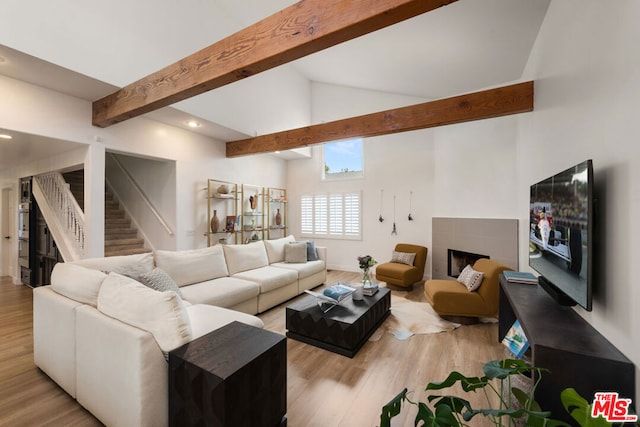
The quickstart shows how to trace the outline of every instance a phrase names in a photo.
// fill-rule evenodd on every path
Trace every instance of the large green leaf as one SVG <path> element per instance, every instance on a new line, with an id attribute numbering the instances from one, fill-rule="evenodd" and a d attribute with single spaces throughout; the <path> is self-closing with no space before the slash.
<path id="1" fill-rule="evenodd" d="M 452 371 L 444 381 L 440 382 L 432 382 L 427 385 L 426 390 L 439 390 L 453 386 L 457 382 L 459 381 L 462 387 L 465 392 L 472 391 L 485 387 L 488 383 L 487 378 L 483 377 L 482 378 L 476 377 L 467 377 L 456 371 Z"/>
<path id="2" fill-rule="evenodd" d="M 566 411 L 583 427 L 602 427 L 612 425 L 608 421 L 601 416 L 596 418 L 591 417 L 592 405 L 585 399 L 573 388 L 567 388 L 562 391 L 560 397 Z"/>
<path id="3" fill-rule="evenodd" d="M 541 368 L 532 367 L 522 360 L 516 359 L 506 359 L 501 361 L 496 360 L 488 362 L 484 365 L 483 370 L 487 378 L 492 379 L 504 379 L 511 375 L 527 374 L 533 371 L 539 372 L 546 371 L 548 370 Z"/>
<path id="4" fill-rule="evenodd" d="M 512 387 L 511 392 L 517 400 L 522 407 L 527 408 L 532 411 L 536 411 L 540 412 L 542 410 L 538 403 L 527 393 L 521 389 L 516 387 Z"/>
<path id="5" fill-rule="evenodd" d="M 418 402 L 418 412 L 414 422 L 414 426 L 416 427 L 420 425 L 425 426 L 435 426 L 435 417 L 433 413 L 429 407 L 423 402 Z M 420 424 L 421 421 L 424 424 Z"/>
<path id="6" fill-rule="evenodd" d="M 450 406 L 445 404 L 436 406 L 435 417 L 433 425 L 439 427 L 446 427 L 444 426 L 453 427 L 457 427 L 460 425 L 456 417 L 454 412 Z"/>
<path id="7" fill-rule="evenodd" d="M 406 400 L 407 388 L 405 389 L 384 406 L 383 406 L 380 418 L 380 427 L 390 427 L 390 420 L 399 414 L 401 410 L 402 402 Z"/>

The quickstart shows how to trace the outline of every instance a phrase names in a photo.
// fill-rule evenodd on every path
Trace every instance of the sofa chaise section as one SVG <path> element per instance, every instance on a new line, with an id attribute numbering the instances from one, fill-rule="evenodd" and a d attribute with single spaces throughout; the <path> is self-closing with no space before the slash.
<path id="1" fill-rule="evenodd" d="M 258 313 L 258 297 L 260 290 L 259 285 L 255 282 L 232 277 L 223 277 L 182 287 L 181 288 L 182 297 L 187 301 L 193 304 L 204 304 L 217 306 L 234 310 L 249 314 L 254 314 Z"/>
<path id="2" fill-rule="evenodd" d="M 151 333 L 106 316 L 93 307 L 85 305 L 77 309 L 77 401 L 108 426 L 166 426 L 168 422 L 168 366 L 162 350 Z M 262 321 L 257 317 L 234 311 L 207 305 L 189 305 L 186 307 L 192 332 L 191 339 L 195 339 L 236 320 L 257 327 L 263 327 Z"/>

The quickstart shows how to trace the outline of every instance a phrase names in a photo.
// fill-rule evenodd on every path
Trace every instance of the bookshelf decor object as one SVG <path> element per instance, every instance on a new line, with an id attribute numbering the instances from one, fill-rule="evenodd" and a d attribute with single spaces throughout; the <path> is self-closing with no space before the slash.
<path id="1" fill-rule="evenodd" d="M 533 284 L 534 285 L 538 283 L 538 278 L 533 274 L 528 272 L 512 271 L 504 271 L 503 273 L 506 280 L 511 283 Z"/>
<path id="2" fill-rule="evenodd" d="M 242 212 L 238 224 L 240 228 L 241 238 L 242 243 L 250 243 L 255 241 L 264 240 L 265 236 L 264 231 L 264 187 L 246 184 L 241 184 L 241 206 Z"/>
<path id="3" fill-rule="evenodd" d="M 267 239 L 274 239 L 288 236 L 287 235 L 288 226 L 287 217 L 287 206 L 288 202 L 286 189 L 276 188 L 267 188 L 267 204 L 266 202 L 268 228 L 267 229 Z"/>
<path id="4" fill-rule="evenodd" d="M 230 182 L 214 179 L 208 179 L 206 191 L 207 209 L 207 225 L 208 229 L 204 235 L 207 239 L 207 245 L 210 246 L 221 243 L 237 243 L 236 238 L 236 234 L 237 230 L 233 227 L 229 228 L 227 222 L 230 217 L 236 218 L 238 214 L 238 184 Z"/>

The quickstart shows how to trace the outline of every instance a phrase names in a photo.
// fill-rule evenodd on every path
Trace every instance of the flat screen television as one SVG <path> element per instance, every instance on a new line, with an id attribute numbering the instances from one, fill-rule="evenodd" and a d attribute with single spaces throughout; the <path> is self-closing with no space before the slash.
<path id="1" fill-rule="evenodd" d="M 577 304 L 590 311 L 592 306 L 593 231 L 593 168 L 591 159 L 576 165 L 531 186 L 530 193 L 529 266 L 540 274 L 539 283 L 558 303 L 570 306 Z"/>

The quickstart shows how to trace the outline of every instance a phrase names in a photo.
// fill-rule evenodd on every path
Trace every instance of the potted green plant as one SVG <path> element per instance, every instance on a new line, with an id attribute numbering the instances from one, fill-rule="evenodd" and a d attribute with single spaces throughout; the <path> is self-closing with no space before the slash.
<path id="1" fill-rule="evenodd" d="M 487 408 L 476 409 L 465 399 L 450 395 L 428 395 L 428 403 L 410 401 L 406 388 L 381 409 L 380 427 L 390 427 L 392 418 L 400 414 L 403 403 L 418 406 L 418 411 L 413 426 L 470 426 L 469 422 L 478 415 L 486 417 L 496 426 L 510 426 L 519 422 L 531 427 L 544 426 L 570 426 L 566 422 L 550 418 L 550 412 L 542 410 L 533 397 L 545 369 L 530 366 L 522 360 L 507 359 L 500 361 L 490 361 L 483 366 L 484 377 L 468 377 L 456 371 L 450 373 L 444 381 L 427 385 L 426 390 L 440 390 L 449 388 L 459 383 L 464 392 L 483 391 L 487 399 Z M 596 418 L 591 417 L 591 405 L 572 388 L 566 388 L 561 395 L 563 405 L 570 415 L 583 427 L 593 427 L 612 425 L 602 417 Z M 525 375 L 532 376 L 537 378 L 528 392 L 512 384 L 514 376 Z M 490 396 L 499 402 L 498 408 L 493 408 Z M 518 403 L 517 408 L 510 404 L 512 395 Z"/>

